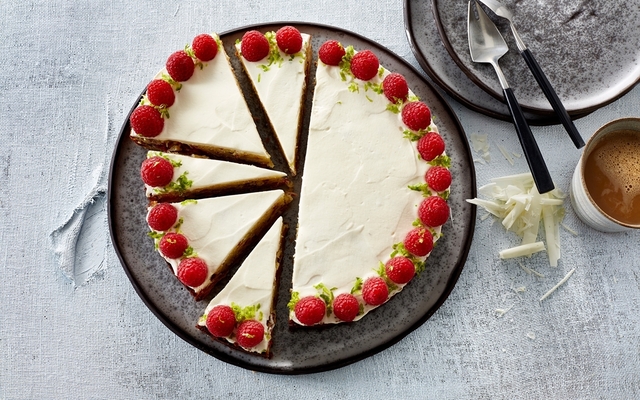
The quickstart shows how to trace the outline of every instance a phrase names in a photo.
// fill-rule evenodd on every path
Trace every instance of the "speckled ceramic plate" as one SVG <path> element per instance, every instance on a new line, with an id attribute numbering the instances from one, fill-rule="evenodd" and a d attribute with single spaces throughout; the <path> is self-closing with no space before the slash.
<path id="1" fill-rule="evenodd" d="M 404 0 L 404 8 L 405 30 L 413 52 L 420 65 L 432 80 L 448 94 L 468 108 L 491 117 L 507 121 L 512 121 L 506 104 L 490 95 L 474 83 L 456 64 L 443 45 L 433 16 L 431 3 L 427 1 L 415 0 Z M 531 125 L 552 125 L 560 123 L 555 116 L 543 115 L 527 112 L 525 116 Z M 587 114 L 572 116 L 578 118 Z"/>
<path id="2" fill-rule="evenodd" d="M 500 0 L 512 11 L 514 22 L 519 34 L 536 58 L 570 115 L 582 114 L 593 111 L 617 99 L 632 88 L 640 79 L 640 3 L 636 0 L 594 0 L 586 1 L 564 0 L 549 1 L 527 0 Z M 470 57 L 467 34 L 467 0 L 432 0 L 433 11 L 442 40 L 450 55 L 466 75 L 485 91 L 498 99 L 502 99 L 502 91 L 493 68 L 488 64 L 473 63 Z M 507 21 L 488 12 L 510 46 L 510 51 L 500 59 L 500 64 L 523 110 L 543 115 L 552 113 L 552 109 L 518 51 Z"/>
<path id="3" fill-rule="evenodd" d="M 108 212 L 112 242 L 130 281 L 144 302 L 165 325 L 188 343 L 226 362 L 252 370 L 285 374 L 311 373 L 336 368 L 362 359 L 389 347 L 422 324 L 439 308 L 453 288 L 465 263 L 474 230 L 475 208 L 464 200 L 476 196 L 475 174 L 471 154 L 463 130 L 452 111 L 434 88 L 411 66 L 382 46 L 358 35 L 336 28 L 305 23 L 287 22 L 312 35 L 314 58 L 320 45 L 328 39 L 336 39 L 357 49 L 370 49 L 376 53 L 382 65 L 405 76 L 410 86 L 432 109 L 452 160 L 452 192 L 449 202 L 453 216 L 444 227 L 445 236 L 439 241 L 428 262 L 428 269 L 418 276 L 400 293 L 356 323 L 339 325 L 318 329 L 289 329 L 287 304 L 289 297 L 298 208 L 294 201 L 284 214 L 284 219 L 290 228 L 287 234 L 276 308 L 276 323 L 273 333 L 272 358 L 267 359 L 235 349 L 215 341 L 194 327 L 208 302 L 196 302 L 173 275 L 163 260 L 154 250 L 152 241 L 147 237 L 146 206 L 143 185 L 139 177 L 139 168 L 147 152 L 128 138 L 130 127 L 127 119 L 123 126 L 113 155 L 109 179 Z M 243 76 L 237 58 L 231 54 L 231 59 L 251 109 L 258 121 L 258 128 L 278 170 L 287 171 L 286 163 L 277 148 L 258 103 L 252 96 L 248 80 Z M 285 23 L 272 23 L 242 28 L 220 35 L 228 53 L 233 54 L 233 44 L 247 29 L 276 30 Z M 308 94 L 300 148 L 303 161 L 306 147 L 306 137 L 312 96 Z M 294 190 L 299 192 L 301 178 L 294 177 Z M 220 282 L 209 297 L 215 295 L 226 282 Z M 315 59 L 311 73 L 315 75 Z"/>

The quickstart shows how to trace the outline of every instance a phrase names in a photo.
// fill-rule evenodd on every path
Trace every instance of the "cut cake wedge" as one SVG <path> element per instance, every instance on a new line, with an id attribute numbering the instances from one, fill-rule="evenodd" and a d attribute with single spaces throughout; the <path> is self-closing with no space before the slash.
<path id="1" fill-rule="evenodd" d="M 223 306 L 231 307 L 235 313 L 236 325 L 231 335 L 217 339 L 242 348 L 247 351 L 259 353 L 267 357 L 270 355 L 271 338 L 271 331 L 275 323 L 275 315 L 274 308 L 277 289 L 277 275 L 282 254 L 282 239 L 285 229 L 281 216 L 273 225 L 252 251 L 223 289 L 210 302 L 198 322 L 197 328 L 213 336 L 207 328 L 207 316 L 214 307 Z M 263 339 L 252 347 L 246 348 L 241 347 L 237 339 L 238 327 L 243 321 L 252 319 L 258 321 L 263 327 Z"/>

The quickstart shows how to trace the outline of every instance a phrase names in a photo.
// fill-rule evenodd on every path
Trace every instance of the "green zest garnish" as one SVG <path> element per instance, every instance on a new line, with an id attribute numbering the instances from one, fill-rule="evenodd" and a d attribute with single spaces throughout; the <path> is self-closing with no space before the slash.
<path id="1" fill-rule="evenodd" d="M 277 44 L 275 32 L 271 31 L 272 32 L 266 32 L 265 35 L 269 43 L 270 51 L 267 60 L 268 61 L 267 65 L 259 65 L 265 72 L 269 70 L 272 65 L 277 64 L 280 68 L 284 60 L 281 55 Z"/>
<path id="2" fill-rule="evenodd" d="M 408 188 L 412 190 L 421 192 L 424 197 L 428 197 L 432 195 L 431 191 L 426 183 L 419 183 L 421 184 L 412 185 L 408 185 Z"/>
<path id="3" fill-rule="evenodd" d="M 237 323 L 240 323 L 244 321 L 253 319 L 262 320 L 263 314 L 260 310 L 260 304 L 256 304 L 251 306 L 244 307 L 244 308 L 235 303 L 231 302 L 231 307 L 235 315 Z M 256 318 L 256 313 L 258 313 L 258 318 Z"/>
<path id="4" fill-rule="evenodd" d="M 375 271 L 379 276 L 383 278 L 387 286 L 389 293 L 391 293 L 399 288 L 399 287 L 388 278 L 386 273 L 385 264 L 381 262 L 379 262 L 379 266 L 378 267 Z"/>
<path id="5" fill-rule="evenodd" d="M 435 166 L 441 166 L 446 168 L 450 168 L 451 164 L 451 160 L 448 156 L 443 154 L 428 162 L 430 165 Z"/>
<path id="6" fill-rule="evenodd" d="M 325 302 L 326 306 L 326 314 L 327 316 L 331 315 L 332 311 L 332 305 L 334 297 L 333 291 L 337 289 L 336 287 L 330 289 L 322 283 L 317 284 L 313 287 L 319 291 L 318 296 L 320 298 Z"/>
<path id="7" fill-rule="evenodd" d="M 388 104 L 386 108 L 387 110 L 392 112 L 395 114 L 399 114 L 401 110 L 401 107 L 403 103 L 402 99 L 399 99 L 395 102 L 397 103 L 392 103 Z"/>
<path id="8" fill-rule="evenodd" d="M 358 277 L 356 277 L 356 281 L 354 284 L 353 288 L 352 288 L 350 293 L 353 294 L 359 294 L 361 291 L 363 285 L 363 281 L 362 278 Z"/>
<path id="9" fill-rule="evenodd" d="M 423 135 L 424 134 L 417 133 L 407 129 L 403 131 L 403 137 L 411 141 L 418 141 Z"/>
<path id="10" fill-rule="evenodd" d="M 295 306 L 298 302 L 300 299 L 299 294 L 299 292 L 295 292 L 295 291 L 291 293 L 291 298 L 287 305 L 290 311 L 294 311 Z"/>
<path id="11" fill-rule="evenodd" d="M 184 171 L 175 181 L 171 182 L 163 188 L 157 188 L 153 190 L 157 193 L 162 193 L 160 194 L 171 192 L 177 192 L 182 193 L 189 189 L 192 185 L 193 181 L 187 178 L 188 171 Z"/>
<path id="12" fill-rule="evenodd" d="M 192 246 L 188 246 L 185 250 L 183 254 L 183 257 L 187 258 L 189 257 L 193 257 L 197 256 Z"/>
<path id="13" fill-rule="evenodd" d="M 161 78 L 170 84 L 174 90 L 178 91 L 182 88 L 182 84 L 176 81 L 169 75 L 165 73 L 164 72 L 161 76 Z"/>
<path id="14" fill-rule="evenodd" d="M 382 94 L 383 92 L 382 85 L 378 83 L 375 83 L 368 81 L 364 83 L 364 87 L 365 91 L 371 90 L 376 93 L 378 94 Z"/>

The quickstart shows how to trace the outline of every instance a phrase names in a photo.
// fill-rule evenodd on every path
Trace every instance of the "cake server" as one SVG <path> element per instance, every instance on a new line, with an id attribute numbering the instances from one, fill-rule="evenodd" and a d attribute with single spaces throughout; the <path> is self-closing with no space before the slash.
<path id="1" fill-rule="evenodd" d="M 504 18 L 509 21 L 510 27 L 516 42 L 518 49 L 552 107 L 556 114 L 567 131 L 575 146 L 578 148 L 584 147 L 585 143 L 558 96 L 546 76 L 529 49 L 524 43 L 516 29 L 512 19 L 512 14 L 508 8 L 498 1 L 494 0 L 478 0 L 490 9 L 498 16 Z"/>
<path id="2" fill-rule="evenodd" d="M 554 184 L 538 146 L 513 91 L 510 87 L 497 61 L 508 51 L 508 46 L 497 28 L 482 9 L 477 4 L 475 0 L 470 0 L 468 4 L 468 38 L 471 57 L 474 62 L 491 64 L 495 70 L 503 90 L 503 93 L 513 120 L 518 136 L 521 145 L 538 191 L 542 194 L 554 190 Z M 474 15 L 474 4 L 479 18 Z"/>

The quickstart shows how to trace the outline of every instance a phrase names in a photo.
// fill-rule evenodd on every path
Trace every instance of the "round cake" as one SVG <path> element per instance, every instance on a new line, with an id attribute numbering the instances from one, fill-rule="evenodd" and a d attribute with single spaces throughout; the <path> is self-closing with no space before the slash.
<path id="1" fill-rule="evenodd" d="M 241 91 L 218 35 L 197 35 L 192 44 L 170 56 L 163 71 L 154 78 L 138 108 L 131 113 L 131 139 L 151 151 L 140 169 L 150 203 L 148 222 L 155 247 L 196 300 L 206 300 L 201 318 L 193 323 L 216 339 L 245 350 L 268 356 L 274 317 L 287 318 L 293 328 L 357 321 L 401 291 L 428 266 L 427 260 L 449 216 L 450 161 L 429 108 L 414 95 L 403 76 L 381 66 L 374 52 L 329 40 L 317 50 L 319 57 L 314 80 L 308 79 L 312 38 L 289 25 L 275 32 L 248 31 L 236 45 L 237 55 L 254 92 Z M 298 206 L 295 243 L 282 242 L 282 212 L 293 198 Z M 222 185 L 233 193 L 193 190 L 191 177 L 202 176 L 215 163 L 224 163 L 208 185 Z M 294 246 L 292 281 L 283 283 L 276 278 L 282 246 Z M 288 171 L 269 170 L 273 163 L 262 142 L 265 136 L 274 137 L 288 165 Z M 259 132 L 244 97 L 258 99 L 271 125 L 269 132 Z M 276 315 L 273 305 L 276 285 L 290 286 L 289 315 Z M 300 191 L 280 190 L 286 174 L 292 177 L 302 170 Z M 242 264 L 225 287 L 210 292 L 232 263 Z M 313 93 L 308 128 L 302 122 L 306 93 Z M 297 139 L 303 135 L 308 141 L 302 158 Z M 157 211 L 170 206 L 177 211 Z M 224 250 L 214 243 L 226 242 Z M 262 271 L 258 259 L 265 259 Z M 257 289 L 262 295 L 252 296 Z"/>

